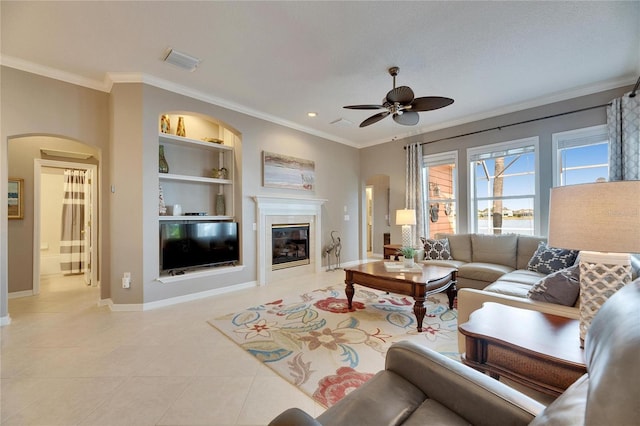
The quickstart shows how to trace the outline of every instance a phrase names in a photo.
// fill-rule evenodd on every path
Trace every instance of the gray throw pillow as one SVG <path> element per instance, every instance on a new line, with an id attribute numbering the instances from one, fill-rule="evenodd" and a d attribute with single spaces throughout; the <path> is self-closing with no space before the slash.
<path id="1" fill-rule="evenodd" d="M 532 300 L 569 306 L 574 306 L 578 298 L 580 290 L 580 274 L 579 265 L 574 265 L 570 267 L 556 272 L 546 276 L 532 286 L 528 293 L 528 298 Z"/>
<path id="2" fill-rule="evenodd" d="M 552 247 L 548 246 L 545 242 L 540 242 L 536 251 L 528 263 L 527 268 L 528 270 L 544 274 L 550 274 L 573 265 L 575 262 L 579 252 L 578 251 Z"/>
<path id="3" fill-rule="evenodd" d="M 421 238 L 424 246 L 425 254 L 425 259 L 430 260 L 453 260 L 450 248 L 448 239 L 429 239 Z"/>

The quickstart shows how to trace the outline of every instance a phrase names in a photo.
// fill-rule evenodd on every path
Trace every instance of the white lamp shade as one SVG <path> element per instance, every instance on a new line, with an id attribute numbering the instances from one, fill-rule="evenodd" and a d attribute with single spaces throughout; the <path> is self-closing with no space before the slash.
<path id="1" fill-rule="evenodd" d="M 416 225 L 416 214 L 414 209 L 401 209 L 396 211 L 396 225 Z"/>
<path id="2" fill-rule="evenodd" d="M 574 185 L 552 188 L 550 199 L 549 234 L 548 243 L 552 246 L 568 249 L 620 253 L 640 253 L 640 181 L 617 181 L 609 182 Z"/>

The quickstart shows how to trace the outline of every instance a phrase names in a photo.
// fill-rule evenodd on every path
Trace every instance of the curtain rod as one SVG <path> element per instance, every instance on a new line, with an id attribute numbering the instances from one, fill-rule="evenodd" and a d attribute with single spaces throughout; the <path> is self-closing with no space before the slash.
<path id="1" fill-rule="evenodd" d="M 421 145 L 425 145 L 441 141 L 453 139 L 477 134 L 495 130 L 501 130 L 505 128 L 537 121 L 553 118 L 584 111 L 611 106 L 611 102 L 606 104 L 598 105 L 575 110 L 551 115 L 518 122 L 490 128 L 472 132 L 467 133 L 454 136 L 446 137 L 426 142 L 419 143 Z M 406 144 L 403 148 L 406 149 Z M 640 79 L 638 81 L 640 84 Z"/>

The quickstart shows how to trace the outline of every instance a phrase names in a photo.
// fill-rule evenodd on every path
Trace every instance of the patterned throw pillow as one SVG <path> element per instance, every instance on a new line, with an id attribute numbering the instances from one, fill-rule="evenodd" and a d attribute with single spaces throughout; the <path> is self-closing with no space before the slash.
<path id="1" fill-rule="evenodd" d="M 425 255 L 425 259 L 430 260 L 453 260 L 450 248 L 448 239 L 429 239 L 421 238 L 424 245 Z"/>
<path id="2" fill-rule="evenodd" d="M 552 247 L 548 246 L 545 242 L 540 242 L 536 251 L 528 263 L 527 268 L 528 270 L 545 274 L 550 274 L 573 265 L 579 252 L 578 251 Z"/>
<path id="3" fill-rule="evenodd" d="M 546 276 L 532 286 L 528 293 L 528 298 L 533 300 L 569 306 L 574 306 L 579 296 L 580 288 L 580 274 L 579 265 L 576 264 L 568 268 L 556 272 Z"/>

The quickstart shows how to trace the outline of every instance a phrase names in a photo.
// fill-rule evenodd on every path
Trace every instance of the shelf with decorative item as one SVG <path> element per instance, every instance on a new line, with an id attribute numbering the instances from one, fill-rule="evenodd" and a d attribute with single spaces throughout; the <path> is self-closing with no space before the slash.
<path id="1" fill-rule="evenodd" d="M 169 181 L 171 180 L 176 181 L 195 182 L 213 184 L 231 185 L 233 180 L 227 179 L 214 178 L 197 176 L 183 175 L 164 173 L 159 173 L 159 177 L 161 181 L 164 180 Z"/>
<path id="2" fill-rule="evenodd" d="M 209 221 L 213 220 L 220 221 L 232 221 L 234 218 L 231 216 L 202 215 L 181 215 L 179 216 L 165 215 L 163 216 L 159 216 L 159 221 L 174 221 L 178 220 L 193 221 Z"/>
<path id="3" fill-rule="evenodd" d="M 159 140 L 161 144 L 168 144 L 180 146 L 188 146 L 211 150 L 214 151 L 232 151 L 234 147 L 219 143 L 203 141 L 177 136 L 172 134 L 160 133 L 159 136 Z"/>

